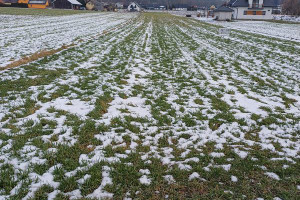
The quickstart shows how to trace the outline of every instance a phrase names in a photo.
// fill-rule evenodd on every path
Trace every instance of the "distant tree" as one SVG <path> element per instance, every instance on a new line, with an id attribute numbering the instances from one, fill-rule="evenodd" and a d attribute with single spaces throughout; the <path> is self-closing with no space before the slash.
<path id="1" fill-rule="evenodd" d="M 282 6 L 282 10 L 283 14 L 289 15 L 300 16 L 300 0 L 284 0 Z"/>
<path id="2" fill-rule="evenodd" d="M 181 4 L 182 5 L 188 5 L 193 6 L 191 5 L 204 6 L 209 6 L 213 5 L 218 6 L 222 4 L 222 3 L 227 0 L 102 0 L 102 2 L 111 3 L 121 2 L 128 5 L 130 2 L 134 1 L 140 4 L 161 5 L 169 6 L 171 9 L 171 5 Z M 85 0 L 86 4 L 87 3 L 91 0 Z"/>

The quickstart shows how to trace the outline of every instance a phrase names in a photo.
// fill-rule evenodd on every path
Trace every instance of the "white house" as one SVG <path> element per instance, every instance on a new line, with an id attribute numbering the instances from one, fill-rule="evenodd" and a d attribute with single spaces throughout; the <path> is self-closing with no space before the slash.
<path id="1" fill-rule="evenodd" d="M 187 8 L 180 7 L 178 8 L 174 8 L 171 10 L 176 11 L 187 11 Z"/>
<path id="2" fill-rule="evenodd" d="M 218 8 L 213 11 L 214 13 L 215 19 L 220 21 L 224 21 L 231 20 L 232 16 L 233 10 L 227 7 L 223 6 L 222 6 Z"/>
<path id="3" fill-rule="evenodd" d="M 279 5 L 280 7 L 281 0 L 231 0 L 228 4 L 229 7 L 233 9 L 233 19 L 255 19 L 262 20 L 273 19 L 273 10 L 278 10 Z"/>
<path id="4" fill-rule="evenodd" d="M 128 7 L 129 8 L 127 8 L 129 12 L 138 12 L 142 11 L 142 7 L 138 4 L 135 2 L 131 2 Z"/>
<path id="5" fill-rule="evenodd" d="M 159 6 L 158 9 L 161 10 L 166 10 L 166 7 L 164 6 Z"/>

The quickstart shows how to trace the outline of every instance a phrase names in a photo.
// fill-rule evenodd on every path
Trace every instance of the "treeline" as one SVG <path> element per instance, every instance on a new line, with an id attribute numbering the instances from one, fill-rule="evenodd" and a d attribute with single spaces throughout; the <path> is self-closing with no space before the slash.
<path id="1" fill-rule="evenodd" d="M 101 1 L 106 2 L 115 3 L 120 2 L 124 4 L 128 4 L 133 1 L 134 1 L 140 4 L 147 5 L 170 5 L 168 6 L 175 5 L 182 5 L 195 6 L 193 5 L 202 6 L 209 6 L 214 5 L 218 6 L 222 4 L 222 3 L 227 0 L 103 0 Z"/>

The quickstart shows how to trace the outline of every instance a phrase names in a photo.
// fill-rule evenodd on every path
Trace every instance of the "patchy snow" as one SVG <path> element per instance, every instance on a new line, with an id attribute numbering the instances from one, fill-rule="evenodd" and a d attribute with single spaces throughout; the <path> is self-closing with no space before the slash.
<path id="1" fill-rule="evenodd" d="M 164 178 L 165 182 L 166 180 L 168 184 L 171 184 L 176 183 L 176 182 L 173 176 L 171 175 L 165 175 Z"/>
<path id="2" fill-rule="evenodd" d="M 212 24 L 217 25 L 236 30 L 239 30 L 253 33 L 260 34 L 277 38 L 299 41 L 300 41 L 300 29 L 299 24 L 293 24 L 277 23 L 264 21 L 240 20 L 235 20 L 231 22 L 223 21 L 217 21 L 210 17 L 209 18 L 205 17 L 197 17 L 197 12 L 193 11 L 188 11 L 186 12 L 172 12 L 172 14 L 181 16 L 185 16 L 187 14 L 191 14 L 193 19 Z M 278 16 L 273 19 L 295 22 L 299 22 L 300 18 L 286 17 L 282 16 Z M 288 31 L 281 31 L 283 30 L 290 30 Z"/>
<path id="3" fill-rule="evenodd" d="M 297 163 L 300 144 L 296 134 L 299 129 L 300 103 L 298 42 L 276 39 L 255 34 L 250 31 L 233 31 L 231 37 L 219 37 L 217 27 L 197 21 L 171 16 L 174 23 L 165 22 L 163 17 L 159 23 L 142 14 L 135 18 L 136 14 L 107 14 L 97 13 L 93 15 L 84 15 L 79 24 L 85 24 L 85 29 L 92 25 L 90 37 L 81 32 L 86 41 L 78 42 L 76 46 L 46 59 L 33 62 L 28 66 L 2 71 L 0 78 L 4 87 L 0 107 L 1 128 L 0 151 L 0 167 L 10 165 L 14 170 L 12 194 L 17 194 L 23 180 L 16 175 L 20 172 L 28 172 L 30 182 L 28 196 L 33 195 L 45 182 L 53 186 L 54 191 L 48 194 L 50 200 L 62 193 L 71 198 L 114 198 L 116 186 L 114 178 L 116 173 L 122 175 L 123 171 L 129 169 L 138 175 L 138 181 L 146 187 L 152 184 L 156 186 L 156 170 L 167 170 L 159 172 L 166 184 L 179 183 L 172 170 L 182 170 L 187 180 L 205 181 L 197 172 L 202 169 L 203 177 L 212 172 L 214 168 L 221 168 L 234 183 L 239 179 L 231 174 L 237 167 L 236 158 L 249 159 L 269 177 L 280 179 L 261 164 L 259 156 L 251 157 L 253 151 L 262 151 L 271 153 L 268 159 L 282 170 L 292 167 Z M 76 187 L 65 193 L 58 190 L 58 182 L 53 180 L 54 172 L 48 169 L 41 175 L 35 173 L 34 164 L 48 165 L 51 157 L 63 156 L 75 163 L 75 170 L 67 163 L 59 164 L 66 178 L 76 178 Z M 88 170 L 99 162 L 106 165 L 97 172 L 102 176 L 101 181 L 95 190 L 85 196 L 80 187 L 94 177 Z M 28 45 L 18 51 L 8 44 L 5 51 L 11 52 L 11 56 L 19 57 L 26 48 L 32 48 L 32 52 L 38 50 Z M 67 37 L 73 28 L 68 25 L 68 18 L 64 18 L 67 23 L 63 26 L 58 22 L 58 31 L 64 32 L 61 28 L 66 26 Z M 97 105 L 99 97 L 106 93 L 110 95 L 109 102 Z M 110 33 L 91 39 L 108 27 L 112 28 Z M 43 27 L 34 16 L 29 22 L 35 22 L 38 32 Z M 14 142 L 17 137 L 25 138 L 24 145 Z M 151 165 L 158 162 L 164 166 L 154 170 Z M 224 183 L 219 183 L 227 194 L 231 192 Z M 9 194 L 0 191 L 0 198 L 10 198 Z M 20 25 L 28 23 L 18 19 L 16 23 Z M 131 191 L 126 191 L 126 198 L 130 198 Z M 122 26 L 128 19 L 132 19 L 131 23 Z M 93 24 L 86 21 L 100 19 Z M 74 149 L 81 152 L 73 155 Z M 297 28 L 291 26 L 292 33 Z M 136 194 L 143 193 L 141 188 Z M 47 20 L 41 17 L 41 23 Z M 123 165 L 120 170 L 117 165 Z"/>
<path id="4" fill-rule="evenodd" d="M 144 185 L 150 185 L 151 183 L 151 179 L 146 176 L 147 175 L 142 175 L 139 179 L 140 183 Z"/>
<path id="5" fill-rule="evenodd" d="M 54 188 L 57 188 L 59 185 L 59 183 L 54 181 L 54 177 L 52 173 L 53 173 L 54 167 L 53 167 L 51 168 L 50 168 L 49 172 L 44 173 L 43 175 L 39 175 L 35 173 L 30 173 L 29 176 L 32 180 L 36 180 L 35 182 L 31 183 L 31 184 L 28 189 L 29 189 L 29 191 L 25 197 L 22 199 L 26 200 L 31 198 L 38 189 L 44 185 L 48 185 Z"/>
<path id="6" fill-rule="evenodd" d="M 212 167 L 218 168 L 222 168 L 226 171 L 229 171 L 231 168 L 231 164 L 226 164 L 228 165 L 216 165 Z"/>
<path id="7" fill-rule="evenodd" d="M 218 158 L 225 156 L 225 154 L 223 153 L 212 152 L 211 154 L 210 152 L 210 156 Z"/>
<path id="8" fill-rule="evenodd" d="M 280 177 L 276 174 L 272 172 L 265 172 L 265 176 L 266 175 L 271 178 L 276 180 L 280 180 Z"/>
<path id="9" fill-rule="evenodd" d="M 113 183 L 111 178 L 110 177 L 110 170 L 111 170 L 108 166 L 104 166 L 102 169 L 102 178 L 101 185 L 92 193 L 86 196 L 89 198 L 112 198 L 113 196 L 114 195 L 104 190 L 105 186 L 110 185 Z"/>
<path id="10" fill-rule="evenodd" d="M 235 20 L 231 22 L 223 21 L 217 21 L 210 17 L 209 18 L 205 17 L 197 17 L 197 12 L 193 11 L 189 11 L 185 12 L 172 12 L 172 14 L 182 16 L 186 16 L 184 15 L 189 14 L 193 16 L 191 17 L 200 21 L 217 25 L 236 30 L 246 31 L 248 32 L 270 36 L 277 38 L 299 41 L 300 41 L 300 28 L 299 24 L 293 24 L 277 23 L 264 21 L 240 20 Z M 295 22 L 300 22 L 300 17 L 280 16 L 274 16 L 274 20 L 279 20 Z M 281 31 L 283 30 L 290 30 L 288 31 Z"/>
<path id="11" fill-rule="evenodd" d="M 91 175 L 87 174 L 85 174 L 84 177 L 76 181 L 80 184 L 84 184 L 85 181 L 91 178 Z"/>
<path id="12" fill-rule="evenodd" d="M 239 155 L 240 158 L 245 159 L 247 157 L 248 153 L 249 152 L 242 151 L 238 149 L 235 148 L 234 151 L 237 155 Z"/>
<path id="13" fill-rule="evenodd" d="M 190 182 L 191 180 L 200 178 L 200 176 L 197 172 L 193 172 L 189 177 Z"/>
<path id="14" fill-rule="evenodd" d="M 110 103 L 110 107 L 108 108 L 108 112 L 104 115 L 103 116 L 103 121 L 105 124 L 109 124 L 111 120 L 112 119 L 118 117 L 122 115 L 130 115 L 132 116 L 145 118 L 146 117 L 151 117 L 150 111 L 148 106 L 145 105 L 145 98 L 136 97 L 126 98 L 128 99 L 123 99 L 119 97 L 117 97 Z M 122 109 L 128 109 L 128 110 L 130 114 L 125 114 L 120 111 Z"/>
<path id="15" fill-rule="evenodd" d="M 75 42 L 75 40 L 84 39 L 84 40 L 96 34 L 99 34 L 108 29 L 114 26 L 121 24 L 135 16 L 137 14 L 126 14 L 126 15 L 119 13 L 95 13 L 91 14 L 85 14 L 65 16 L 57 16 L 53 17 L 47 16 L 22 16 L 22 17 L 11 15 L 0 15 L 0 32 L 1 36 L 0 45 L 1 46 L 0 53 L 0 67 L 3 67 L 8 64 L 13 60 L 17 60 L 24 56 L 47 49 L 54 49 L 59 48 L 64 45 L 68 45 Z"/>
<path id="16" fill-rule="evenodd" d="M 147 169 L 140 169 L 139 171 L 141 174 L 148 175 L 150 174 L 150 171 Z"/>
<path id="17" fill-rule="evenodd" d="M 231 176 L 231 181 L 233 182 L 237 182 L 238 180 L 239 179 L 235 176 Z"/>
<path id="18" fill-rule="evenodd" d="M 300 29 L 299 24 L 287 24 L 277 23 L 262 21 L 246 21 L 242 20 L 244 21 L 225 22 L 213 21 L 209 21 L 209 22 L 214 24 L 223 26 L 227 28 L 255 33 L 273 37 L 278 38 L 291 40 L 300 41 Z M 281 31 L 283 30 L 290 30 L 288 31 Z"/>

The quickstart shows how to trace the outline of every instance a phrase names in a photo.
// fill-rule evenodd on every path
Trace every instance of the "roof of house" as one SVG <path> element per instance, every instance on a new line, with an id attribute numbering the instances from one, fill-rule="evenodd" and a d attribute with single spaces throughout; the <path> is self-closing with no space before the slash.
<path id="1" fill-rule="evenodd" d="M 234 7 L 248 7 L 249 5 L 248 0 L 230 0 L 230 2 L 228 4 L 229 6 Z M 263 0 L 263 3 L 264 7 L 276 7 L 281 4 L 282 0 Z"/>
<path id="2" fill-rule="evenodd" d="M 220 7 L 214 10 L 214 12 L 233 12 L 233 10 L 227 7 L 223 6 Z"/>
<path id="3" fill-rule="evenodd" d="M 83 5 L 81 3 L 76 0 L 68 0 L 71 4 L 78 5 Z"/>
<path id="4" fill-rule="evenodd" d="M 29 4 L 46 4 L 47 0 L 29 0 L 28 3 Z"/>

